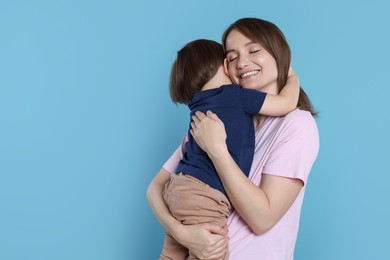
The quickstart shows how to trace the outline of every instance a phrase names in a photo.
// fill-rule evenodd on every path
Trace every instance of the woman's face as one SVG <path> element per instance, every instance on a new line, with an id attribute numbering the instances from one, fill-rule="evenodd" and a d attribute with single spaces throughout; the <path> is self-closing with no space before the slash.
<path id="1" fill-rule="evenodd" d="M 236 30 L 232 30 L 226 38 L 227 67 L 230 77 L 235 84 L 239 84 L 246 88 L 258 90 L 269 93 L 277 93 L 277 69 L 276 62 L 272 55 L 259 44 L 248 38 Z"/>

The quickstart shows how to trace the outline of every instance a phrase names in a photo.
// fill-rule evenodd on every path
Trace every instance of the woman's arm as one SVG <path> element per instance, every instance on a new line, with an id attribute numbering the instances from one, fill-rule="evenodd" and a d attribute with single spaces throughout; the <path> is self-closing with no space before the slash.
<path id="1" fill-rule="evenodd" d="M 298 195 L 303 185 L 301 180 L 282 177 L 271 175 L 263 175 L 260 188 L 254 184 L 245 176 L 232 158 L 226 149 L 226 152 L 210 157 L 224 185 L 226 191 L 232 203 L 242 218 L 243 218 L 256 234 L 261 234 L 267 231 L 273 227 L 287 211 Z"/>
<path id="2" fill-rule="evenodd" d="M 286 212 L 295 200 L 303 186 L 303 182 L 297 179 L 287 178 L 271 175 L 263 175 L 260 187 L 256 186 L 244 175 L 231 156 L 226 145 L 226 134 L 223 123 L 215 114 L 208 112 L 207 116 L 201 112 L 197 112 L 193 119 L 191 133 L 200 147 L 207 153 L 213 162 L 231 202 L 240 215 L 252 229 L 257 234 L 262 234 L 274 226 Z"/>
<path id="3" fill-rule="evenodd" d="M 290 68 L 286 84 L 281 90 L 279 94 L 267 94 L 261 109 L 260 109 L 259 113 L 264 115 L 271 116 L 283 116 L 294 110 L 297 106 L 299 96 L 300 88 L 300 82 L 298 77 L 294 71 L 292 67 Z"/>
<path id="4" fill-rule="evenodd" d="M 166 169 L 162 168 L 151 182 L 147 190 L 147 198 L 152 210 L 159 221 L 174 238 L 181 244 L 188 248 L 196 256 L 201 259 L 209 259 L 222 257 L 228 242 L 227 232 L 227 228 L 222 230 L 218 225 L 207 224 L 193 225 L 183 225 L 175 218 L 171 214 L 163 199 L 162 193 L 166 182 L 170 179 L 170 174 Z"/>

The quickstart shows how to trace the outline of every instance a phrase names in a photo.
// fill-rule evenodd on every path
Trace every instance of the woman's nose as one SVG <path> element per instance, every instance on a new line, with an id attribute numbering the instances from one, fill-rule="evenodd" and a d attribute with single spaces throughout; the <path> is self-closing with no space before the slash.
<path id="1" fill-rule="evenodd" d="M 245 55 L 241 55 L 238 59 L 237 67 L 240 69 L 242 69 L 249 65 L 249 61 L 247 56 Z"/>

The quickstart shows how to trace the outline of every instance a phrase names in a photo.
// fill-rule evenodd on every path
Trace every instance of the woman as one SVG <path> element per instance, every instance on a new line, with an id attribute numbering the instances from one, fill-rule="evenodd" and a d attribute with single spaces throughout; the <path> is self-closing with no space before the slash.
<path id="1" fill-rule="evenodd" d="M 173 173 L 182 154 L 185 141 L 166 163 L 151 183 L 147 193 L 149 203 L 160 222 L 175 239 L 186 247 L 195 255 L 202 259 L 217 258 L 224 254 L 223 248 L 229 241 L 230 259 L 293 259 L 295 244 L 298 231 L 300 212 L 308 176 L 317 155 L 319 146 L 318 132 L 312 114 L 315 114 L 305 93 L 301 88 L 298 109 L 283 117 L 268 117 L 260 115 L 254 116 L 256 140 L 255 154 L 249 177 L 245 177 L 228 152 L 226 145 L 226 134 L 223 124 L 216 115 L 210 112 L 206 115 L 198 111 L 194 117 L 191 133 L 200 147 L 209 155 L 223 184 L 234 210 L 230 213 L 228 223 L 229 228 L 228 239 L 224 228 L 209 224 L 185 226 L 173 218 L 162 199 L 162 190 L 171 173 Z M 226 54 L 226 66 L 233 82 L 247 88 L 254 89 L 276 95 L 285 84 L 291 59 L 290 49 L 283 35 L 277 27 L 269 22 L 254 18 L 245 18 L 237 21 L 225 31 L 222 41 Z"/>

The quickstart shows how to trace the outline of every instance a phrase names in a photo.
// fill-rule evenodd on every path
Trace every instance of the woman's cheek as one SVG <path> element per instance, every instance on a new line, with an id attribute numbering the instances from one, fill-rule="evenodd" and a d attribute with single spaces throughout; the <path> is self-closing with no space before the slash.
<path id="1" fill-rule="evenodd" d="M 234 84 L 239 84 L 239 78 L 235 76 L 233 75 L 235 75 L 234 71 L 230 70 L 228 70 L 229 76 L 231 80 Z"/>
<path id="2" fill-rule="evenodd" d="M 238 78 L 232 78 L 232 82 L 235 84 L 239 84 L 239 82 Z"/>

